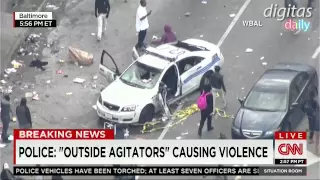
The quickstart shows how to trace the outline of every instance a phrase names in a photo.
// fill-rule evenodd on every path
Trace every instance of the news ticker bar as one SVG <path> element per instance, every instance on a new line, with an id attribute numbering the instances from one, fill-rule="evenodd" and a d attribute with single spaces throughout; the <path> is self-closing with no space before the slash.
<path id="1" fill-rule="evenodd" d="M 23 167 L 14 167 L 14 175 L 23 176 L 44 175 L 42 176 L 51 175 L 76 176 L 78 175 L 84 176 L 88 175 L 88 176 L 119 175 L 135 175 L 144 176 L 142 175 L 151 176 L 179 176 L 183 175 L 202 176 L 219 175 L 232 176 L 236 175 L 245 176 L 307 176 L 307 168 L 305 167 L 241 167 L 183 167 L 179 166 L 171 167 L 170 166 L 166 167 L 162 166 L 152 167 L 132 167 L 127 166 L 119 167 L 108 167 L 104 166 L 98 167 L 85 167 L 81 166 L 65 167 Z"/>
<path id="2" fill-rule="evenodd" d="M 57 25 L 56 20 L 15 20 L 14 23 L 14 27 L 45 27 L 47 28 L 52 27 L 56 27 Z"/>

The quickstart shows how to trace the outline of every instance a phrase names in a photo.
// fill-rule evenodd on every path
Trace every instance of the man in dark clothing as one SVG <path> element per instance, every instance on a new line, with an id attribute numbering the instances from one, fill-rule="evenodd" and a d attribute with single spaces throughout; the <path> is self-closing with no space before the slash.
<path id="1" fill-rule="evenodd" d="M 3 164 L 3 168 L 1 172 L 1 173 L 0 177 L 1 175 L 1 180 L 14 180 L 15 178 L 9 167 L 10 166 L 6 163 Z"/>
<path id="2" fill-rule="evenodd" d="M 209 131 L 213 130 L 212 124 L 212 120 L 213 106 L 213 95 L 209 92 L 211 92 L 211 87 L 210 85 L 206 85 L 204 86 L 204 90 L 205 91 L 201 92 L 206 94 L 209 93 L 206 97 L 207 105 L 206 109 L 202 110 L 201 113 L 201 118 L 199 127 L 198 131 L 198 135 L 201 139 L 202 133 L 202 129 L 206 120 L 207 120 L 207 130 Z"/>
<path id="3" fill-rule="evenodd" d="M 9 124 L 11 119 L 12 109 L 11 111 L 10 99 L 9 95 L 5 95 L 1 102 L 1 118 L 3 127 L 2 128 L 2 133 L 1 135 L 2 141 L 7 143 L 11 141 L 8 138 L 8 132 Z"/>
<path id="4" fill-rule="evenodd" d="M 219 94 L 222 98 L 224 103 L 224 109 L 227 105 L 227 102 L 225 98 L 226 89 L 224 83 L 223 77 L 220 73 L 221 68 L 219 67 L 221 66 L 215 66 L 215 72 L 211 75 L 210 80 L 212 89 L 213 99 L 213 108 L 215 109 L 216 98 L 216 94 L 219 93 Z"/>
<path id="5" fill-rule="evenodd" d="M 309 123 L 309 143 L 313 143 L 314 141 L 313 142 L 314 135 L 314 131 L 319 131 L 319 123 L 316 122 L 320 120 L 316 119 L 319 118 L 319 105 L 317 101 L 315 100 L 314 95 L 315 94 L 311 93 L 308 99 L 302 108 L 303 112 L 307 115 Z"/>
<path id="6" fill-rule="evenodd" d="M 103 30 L 106 31 L 107 25 L 107 18 L 109 17 L 110 9 L 110 5 L 109 0 L 95 0 L 95 16 L 97 19 L 98 25 L 97 36 L 97 40 L 100 41 L 102 36 Z"/>
<path id="7" fill-rule="evenodd" d="M 27 106 L 27 102 L 26 98 L 22 98 L 19 106 L 17 106 L 16 111 L 16 115 L 18 120 L 19 126 L 19 128 L 23 129 L 27 129 L 32 128 L 31 114 L 29 108 Z"/>

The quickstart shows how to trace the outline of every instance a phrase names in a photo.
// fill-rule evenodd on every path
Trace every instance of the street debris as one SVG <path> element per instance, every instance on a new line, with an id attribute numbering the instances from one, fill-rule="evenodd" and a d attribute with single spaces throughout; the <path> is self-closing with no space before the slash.
<path id="1" fill-rule="evenodd" d="M 69 60 L 73 63 L 78 63 L 79 65 L 88 66 L 93 64 L 93 54 L 80 50 L 75 48 L 69 47 Z"/>
<path id="2" fill-rule="evenodd" d="M 51 83 L 51 80 L 47 80 L 46 83 L 49 84 Z"/>
<path id="3" fill-rule="evenodd" d="M 9 74 L 17 72 L 18 71 L 14 68 L 7 68 L 5 71 L 6 74 Z"/>
<path id="4" fill-rule="evenodd" d="M 179 136 L 175 138 L 178 140 L 181 140 L 182 138 L 183 137 Z"/>
<path id="5" fill-rule="evenodd" d="M 235 14 L 231 14 L 228 16 L 232 18 L 236 16 Z"/>
<path id="6" fill-rule="evenodd" d="M 284 33 L 280 33 L 280 36 L 284 35 L 282 34 Z"/>
<path id="7" fill-rule="evenodd" d="M 129 132 L 128 128 L 124 130 L 124 137 L 127 137 L 125 138 L 129 137 Z"/>
<path id="8" fill-rule="evenodd" d="M 33 67 L 41 69 L 43 72 L 45 70 L 44 66 L 48 65 L 48 62 L 42 61 L 38 59 L 34 60 L 32 60 L 29 65 L 29 67 Z"/>
<path id="9" fill-rule="evenodd" d="M 96 84 L 92 84 L 92 88 L 95 89 L 97 88 L 97 85 Z"/>
<path id="10" fill-rule="evenodd" d="M 66 73 L 63 77 L 67 78 L 68 76 Z"/>
<path id="11" fill-rule="evenodd" d="M 98 78 L 98 76 L 96 74 L 94 77 L 93 75 L 93 80 L 97 80 Z"/>
<path id="12" fill-rule="evenodd" d="M 78 67 L 81 68 L 83 68 L 83 66 Z"/>
<path id="13" fill-rule="evenodd" d="M 207 1 L 203 0 L 202 3 L 203 4 L 207 4 Z"/>
<path id="14" fill-rule="evenodd" d="M 186 12 L 184 15 L 184 16 L 188 17 L 192 14 L 190 12 Z"/>
<path id="15" fill-rule="evenodd" d="M 85 81 L 85 79 L 80 78 L 76 78 L 72 81 L 75 83 L 83 84 Z"/>
<path id="16" fill-rule="evenodd" d="M 13 66 L 13 68 L 17 69 L 21 67 L 22 65 L 22 63 L 18 62 L 15 60 L 14 59 L 11 63 Z"/>
<path id="17" fill-rule="evenodd" d="M 262 65 L 266 66 L 267 64 L 267 62 L 263 62 Z"/>
<path id="18" fill-rule="evenodd" d="M 239 58 L 239 56 L 236 56 L 236 58 Z"/>
<path id="19" fill-rule="evenodd" d="M 33 93 L 31 92 L 26 92 L 25 95 L 26 98 L 31 98 L 33 95 Z"/>
<path id="20" fill-rule="evenodd" d="M 46 8 L 49 9 L 55 10 L 59 9 L 59 7 L 52 4 L 47 3 Z"/>
<path id="21" fill-rule="evenodd" d="M 57 69 L 56 74 L 63 74 L 63 70 L 58 70 Z"/>
<path id="22" fill-rule="evenodd" d="M 33 100 L 39 100 L 39 98 L 38 94 L 35 94 L 32 99 Z"/>
<path id="23" fill-rule="evenodd" d="M 1 80 L 0 82 L 3 84 L 4 84 L 8 83 L 4 80 Z"/>
<path id="24" fill-rule="evenodd" d="M 263 55 L 260 59 L 261 60 L 265 59 L 264 58 Z"/>
<path id="25" fill-rule="evenodd" d="M 200 39 L 201 38 L 205 35 L 200 35 Z"/>
<path id="26" fill-rule="evenodd" d="M 95 36 L 96 34 L 95 33 L 91 33 L 91 36 Z"/>
<path id="27" fill-rule="evenodd" d="M 61 64 L 65 63 L 65 61 L 61 59 L 57 62 Z"/>
<path id="28" fill-rule="evenodd" d="M 71 92 L 67 92 L 66 95 L 72 95 L 74 93 Z"/>
<path id="29" fill-rule="evenodd" d="M 253 51 L 253 49 L 249 48 L 247 48 L 245 52 L 248 53 L 254 52 Z"/>
<path id="30" fill-rule="evenodd" d="M 183 133 L 181 134 L 182 136 L 187 135 L 188 135 L 188 132 Z"/>
<path id="31" fill-rule="evenodd" d="M 240 88 L 243 90 L 244 90 L 244 87 Z"/>
<path id="32" fill-rule="evenodd" d="M 254 72 L 251 73 L 254 74 Z"/>

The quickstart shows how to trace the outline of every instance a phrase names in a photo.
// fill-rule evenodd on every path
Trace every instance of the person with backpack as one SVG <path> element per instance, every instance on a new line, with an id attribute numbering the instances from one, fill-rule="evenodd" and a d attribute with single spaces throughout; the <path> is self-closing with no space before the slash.
<path id="1" fill-rule="evenodd" d="M 197 101 L 198 108 L 200 109 L 201 113 L 201 118 L 199 127 L 198 131 L 198 135 L 201 139 L 202 133 L 202 129 L 206 120 L 207 120 L 207 130 L 209 131 L 213 130 L 212 123 L 213 105 L 214 104 L 213 101 L 214 100 L 213 96 L 211 92 L 211 86 L 209 85 L 204 85 L 203 91 Z"/>

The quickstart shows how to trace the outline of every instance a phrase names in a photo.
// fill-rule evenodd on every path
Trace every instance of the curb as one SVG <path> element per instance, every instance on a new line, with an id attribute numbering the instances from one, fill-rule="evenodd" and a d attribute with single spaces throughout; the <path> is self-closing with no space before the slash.
<path id="1" fill-rule="evenodd" d="M 6 54 L 8 59 L 9 59 L 9 62 L 12 60 L 12 57 L 15 52 L 15 51 L 26 37 L 27 36 L 29 35 L 33 28 L 25 28 L 18 36 L 15 41 L 14 43 L 11 47 L 7 52 Z M 48 1 L 49 0 L 44 0 L 39 6 L 37 10 L 34 12 L 38 12 L 43 10 Z M 5 62 L 0 70 L 0 74 L 2 74 L 7 67 L 9 63 Z"/>

